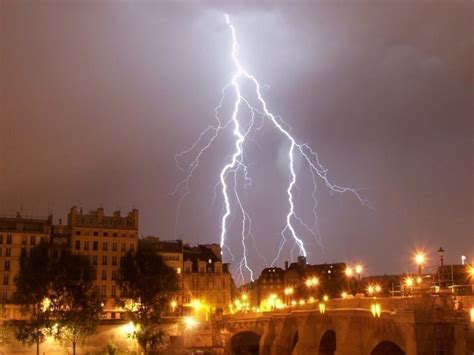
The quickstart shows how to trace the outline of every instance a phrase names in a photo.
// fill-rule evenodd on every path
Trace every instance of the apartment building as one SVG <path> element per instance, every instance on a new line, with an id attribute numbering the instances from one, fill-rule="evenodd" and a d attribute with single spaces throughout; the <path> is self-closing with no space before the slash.
<path id="1" fill-rule="evenodd" d="M 36 245 L 42 241 L 50 241 L 53 217 L 50 215 L 46 217 L 24 217 L 19 212 L 14 217 L 0 217 L 0 271 L 1 275 L 0 284 L 0 295 L 2 303 L 9 303 L 15 290 L 14 280 L 19 271 L 21 255 L 26 254 Z"/>
<path id="2" fill-rule="evenodd" d="M 120 259 L 127 251 L 136 251 L 138 240 L 139 216 L 138 210 L 134 209 L 126 215 L 122 216 L 120 211 L 116 211 L 110 216 L 105 215 L 103 207 L 86 213 L 76 207 L 72 207 L 68 215 L 68 227 L 70 235 L 70 247 L 73 253 L 86 255 L 98 273 L 95 276 L 97 286 L 99 287 L 102 296 L 108 299 L 105 309 L 106 311 L 113 310 L 114 306 L 114 298 L 120 296 L 120 291 L 116 281 L 119 275 Z"/>

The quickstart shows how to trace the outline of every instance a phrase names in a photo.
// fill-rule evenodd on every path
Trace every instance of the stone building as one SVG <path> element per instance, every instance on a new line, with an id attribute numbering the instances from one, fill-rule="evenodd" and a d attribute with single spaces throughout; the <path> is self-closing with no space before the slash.
<path id="1" fill-rule="evenodd" d="M 270 267 L 262 270 L 257 282 L 258 293 L 257 305 L 261 305 L 263 301 L 272 295 L 276 295 L 283 299 L 284 290 L 285 286 L 285 271 L 278 267 Z"/>
<path id="2" fill-rule="evenodd" d="M 185 307 L 191 306 L 194 302 L 198 301 L 209 308 L 209 312 L 212 312 L 219 308 L 226 310 L 232 299 L 233 282 L 228 268 L 228 264 L 222 262 L 219 244 L 200 245 L 193 247 L 186 245 L 180 240 L 160 240 L 159 238 L 149 236 L 142 239 L 143 242 L 150 242 L 155 244 L 157 252 L 162 256 L 165 263 L 176 271 L 177 276 L 178 290 L 173 296 L 173 300 L 180 306 Z"/>
<path id="3" fill-rule="evenodd" d="M 19 271 L 20 264 L 19 262 L 22 254 L 27 254 L 36 245 L 42 241 L 50 242 L 52 227 L 52 215 L 42 218 L 25 218 L 18 213 L 13 217 L 0 217 L 0 265 L 1 275 L 0 294 L 2 303 L 9 303 L 15 290 L 14 280 Z"/>
<path id="4" fill-rule="evenodd" d="M 188 303 L 195 299 L 200 300 L 210 305 L 214 310 L 219 308 L 226 310 L 231 302 L 232 298 L 233 282 L 229 269 L 229 264 L 222 262 L 221 251 L 219 244 L 211 244 L 209 245 L 200 245 L 193 247 L 186 245 L 183 248 L 183 253 L 182 294 L 183 303 Z"/>
<path id="5" fill-rule="evenodd" d="M 114 304 L 113 299 L 120 296 L 120 290 L 116 283 L 119 272 L 120 264 L 120 259 L 127 251 L 136 251 L 138 240 L 139 216 L 138 210 L 134 209 L 126 215 L 122 216 L 120 211 L 116 211 L 110 216 L 105 215 L 103 207 L 86 213 L 76 207 L 72 207 L 68 215 L 67 229 L 70 234 L 70 246 L 73 253 L 82 254 L 87 256 L 91 263 L 96 269 L 95 281 L 100 290 L 102 296 L 108 299 L 105 309 L 112 317 L 116 316 L 113 312 Z"/>
<path id="6" fill-rule="evenodd" d="M 315 265 L 307 264 L 305 256 L 299 256 L 297 262 L 291 263 L 285 262 L 285 268 L 273 267 L 263 269 L 261 275 L 255 283 L 246 288 L 252 295 L 252 304 L 259 305 L 271 295 L 275 295 L 286 303 L 311 297 L 316 298 L 326 295 L 330 297 L 339 297 L 342 291 L 347 289 L 347 279 L 345 275 L 346 263 L 340 263 L 318 264 Z M 317 282 L 309 285 L 305 282 L 317 279 Z M 291 289 L 291 294 L 285 291 Z M 254 291 L 257 287 L 257 292 Z"/>

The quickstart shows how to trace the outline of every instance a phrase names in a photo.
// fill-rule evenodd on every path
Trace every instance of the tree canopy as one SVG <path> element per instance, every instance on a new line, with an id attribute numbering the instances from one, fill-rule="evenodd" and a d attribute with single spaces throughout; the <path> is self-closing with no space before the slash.
<path id="1" fill-rule="evenodd" d="M 136 326 L 135 337 L 146 353 L 149 348 L 154 349 L 158 346 L 162 339 L 163 333 L 160 328 L 160 324 L 163 314 L 168 308 L 170 294 L 177 289 L 177 280 L 175 270 L 167 266 L 164 262 L 162 258 L 157 252 L 153 244 L 149 242 L 141 241 L 137 249 L 136 253 L 129 252 L 121 259 L 119 284 L 122 294 L 122 298 L 120 302 L 124 308 L 127 316 Z"/>

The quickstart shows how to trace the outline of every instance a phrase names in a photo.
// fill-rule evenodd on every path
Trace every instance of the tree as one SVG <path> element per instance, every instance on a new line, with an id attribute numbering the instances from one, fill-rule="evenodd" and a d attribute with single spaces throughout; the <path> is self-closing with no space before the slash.
<path id="1" fill-rule="evenodd" d="M 23 314 L 27 315 L 26 319 L 13 322 L 16 338 L 23 343 L 31 345 L 36 343 L 36 354 L 39 355 L 39 348 L 52 324 L 52 314 L 48 296 L 51 285 L 51 274 L 49 253 L 49 249 L 47 243 L 41 243 L 32 249 L 29 256 L 23 254 L 20 259 L 20 270 L 15 280 L 16 287 L 16 291 L 13 298 L 15 303 L 19 304 Z"/>
<path id="2" fill-rule="evenodd" d="M 136 253 L 129 252 L 121 259 L 119 284 L 122 294 L 122 299 L 118 301 L 124 308 L 126 312 L 126 316 L 136 325 L 135 336 L 138 342 L 144 351 L 145 355 L 148 353 L 148 349 L 155 349 L 161 342 L 164 334 L 160 327 L 160 323 L 163 316 L 168 307 L 170 293 L 177 289 L 176 274 L 174 270 L 166 265 L 161 257 L 157 252 L 152 242 L 140 241 Z"/>
<path id="3" fill-rule="evenodd" d="M 52 268 L 55 270 L 52 283 L 52 288 L 50 297 L 54 314 L 58 322 L 58 330 L 55 335 L 57 339 L 68 342 L 72 345 L 73 354 L 76 354 L 76 346 L 80 341 L 84 341 L 89 335 L 93 334 L 99 324 L 103 306 L 103 301 L 99 293 L 98 287 L 93 285 L 93 275 L 96 271 L 85 255 L 74 255 L 67 251 L 63 251 L 55 261 L 53 261 Z"/>

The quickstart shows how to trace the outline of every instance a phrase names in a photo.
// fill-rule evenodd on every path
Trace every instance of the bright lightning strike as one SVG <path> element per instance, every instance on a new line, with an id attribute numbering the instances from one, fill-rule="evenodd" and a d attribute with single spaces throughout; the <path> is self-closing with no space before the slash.
<path id="1" fill-rule="evenodd" d="M 255 245 L 255 239 L 251 231 L 252 221 L 239 193 L 239 176 L 243 176 L 244 187 L 248 188 L 251 182 L 248 173 L 248 168 L 244 160 L 244 147 L 252 130 L 259 130 L 261 126 L 255 128 L 255 117 L 256 113 L 272 123 L 274 128 L 287 139 L 289 144 L 288 155 L 288 169 L 290 178 L 286 190 L 288 208 L 284 226 L 281 231 L 281 239 L 277 254 L 272 264 L 278 260 L 284 246 L 289 238 L 293 241 L 293 249 L 298 248 L 299 255 L 308 256 L 302 239 L 298 235 L 295 228 L 297 224 L 307 231 L 321 244 L 317 224 L 317 202 L 316 195 L 317 187 L 316 183 L 318 176 L 330 192 L 342 193 L 351 192 L 363 205 L 368 206 L 368 202 L 362 198 L 356 189 L 341 186 L 331 183 L 327 175 L 327 170 L 322 165 L 316 152 L 306 143 L 299 143 L 283 125 L 281 119 L 270 112 L 261 92 L 262 86 L 257 79 L 244 68 L 239 60 L 239 47 L 235 28 L 231 22 L 229 16 L 225 14 L 226 24 L 231 34 L 232 42 L 231 59 L 235 68 L 230 83 L 224 87 L 219 105 L 215 109 L 215 124 L 208 127 L 201 133 L 196 141 L 187 149 L 175 156 L 177 167 L 186 172 L 186 177 L 177 185 L 174 193 L 181 189 L 184 191 L 179 200 L 176 221 L 177 226 L 180 209 L 184 200 L 190 193 L 190 181 L 203 156 L 210 148 L 220 133 L 228 127 L 232 125 L 233 145 L 233 152 L 219 174 L 219 179 L 214 190 L 216 194 L 220 186 L 224 204 L 223 216 L 221 220 L 220 245 L 222 250 L 227 250 L 234 261 L 234 257 L 226 242 L 228 235 L 228 220 L 232 213 L 233 201 L 241 218 L 241 231 L 240 235 L 243 254 L 237 266 L 236 274 L 238 283 L 243 283 L 246 279 L 245 274 L 253 281 L 254 273 L 248 262 L 248 242 L 251 237 Z M 294 191 L 297 178 L 294 165 L 296 153 L 300 155 L 306 163 L 311 174 L 313 185 L 313 190 L 312 194 L 313 204 L 314 227 L 309 227 L 295 211 Z M 231 116 L 228 121 L 223 122 L 219 116 L 219 112 L 224 103 L 227 93 L 231 88 L 234 93 L 235 99 Z M 249 99 L 242 93 L 241 84 L 247 81 L 254 87 L 254 93 L 260 108 L 252 106 Z M 252 113 L 248 124 L 243 123 L 240 118 L 242 105 Z M 180 163 L 183 157 L 194 153 L 192 160 L 185 170 Z M 229 185 L 229 179 L 232 174 L 233 190 Z"/>

